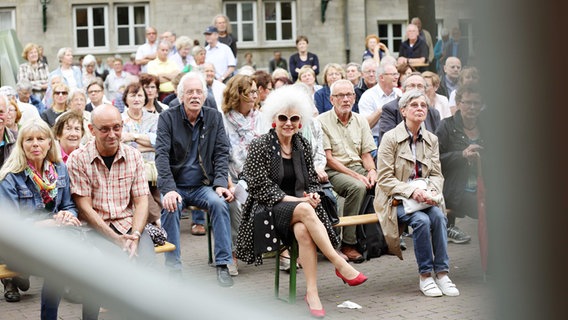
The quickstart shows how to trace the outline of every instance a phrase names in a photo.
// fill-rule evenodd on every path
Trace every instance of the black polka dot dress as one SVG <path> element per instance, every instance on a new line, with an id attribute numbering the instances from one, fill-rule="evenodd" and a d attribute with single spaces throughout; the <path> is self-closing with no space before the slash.
<path id="1" fill-rule="evenodd" d="M 294 237 L 290 223 L 294 209 L 300 202 L 281 202 L 286 194 L 281 188 L 284 173 L 283 162 L 280 152 L 280 147 L 276 134 L 272 128 L 270 132 L 254 140 L 249 147 L 248 154 L 241 177 L 247 181 L 249 195 L 243 207 L 242 219 L 237 238 L 237 257 L 248 263 L 262 264 L 262 253 L 278 250 L 281 244 L 290 245 Z M 321 191 L 311 154 L 311 147 L 308 141 L 299 134 L 295 134 L 292 139 L 292 157 L 296 176 L 295 187 L 295 195 L 301 197 L 303 192 L 309 193 Z M 315 210 L 318 217 L 325 226 L 331 242 L 334 247 L 338 247 L 339 241 L 323 208 L 320 204 Z"/>

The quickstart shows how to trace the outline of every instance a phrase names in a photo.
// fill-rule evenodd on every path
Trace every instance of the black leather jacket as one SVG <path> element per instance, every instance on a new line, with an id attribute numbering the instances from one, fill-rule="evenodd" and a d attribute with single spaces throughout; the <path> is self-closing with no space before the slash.
<path id="1" fill-rule="evenodd" d="M 190 148 L 189 149 L 191 138 L 190 123 L 186 115 L 183 105 L 178 105 L 162 112 L 159 117 L 156 144 L 156 154 L 155 161 L 158 173 L 157 185 L 162 194 L 177 190 L 174 178 L 186 162 Z M 227 188 L 228 182 L 229 144 L 225 131 L 221 113 L 215 109 L 202 107 L 200 117 L 196 125 L 200 125 L 200 134 L 198 148 L 199 163 L 205 177 L 203 183 L 214 188 L 219 187 Z"/>

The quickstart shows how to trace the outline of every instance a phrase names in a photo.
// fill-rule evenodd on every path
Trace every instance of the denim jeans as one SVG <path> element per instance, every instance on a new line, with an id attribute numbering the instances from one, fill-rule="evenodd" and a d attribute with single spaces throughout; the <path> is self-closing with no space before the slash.
<path id="1" fill-rule="evenodd" d="M 205 216 L 205 212 L 201 210 L 191 210 L 192 219 L 192 223 L 198 224 L 205 225 L 206 221 Z"/>
<path id="2" fill-rule="evenodd" d="M 48 279 L 44 279 L 44 282 L 41 293 L 41 307 L 40 320 L 54 320 L 58 319 L 58 309 L 64 289 L 60 284 L 53 283 Z M 94 320 L 98 319 L 99 311 L 100 307 L 99 304 L 94 304 L 88 301 L 83 301 L 82 314 L 82 319 L 87 320 Z"/>
<path id="3" fill-rule="evenodd" d="M 403 223 L 409 225 L 413 230 L 412 234 L 415 254 L 419 269 L 420 274 L 430 273 L 433 271 L 436 273 L 449 271 L 449 258 L 447 254 L 447 220 L 444 214 L 440 208 L 435 206 L 409 214 L 405 214 L 403 205 L 402 204 L 397 207 L 397 213 L 399 224 Z"/>
<path id="4" fill-rule="evenodd" d="M 180 241 L 180 218 L 182 209 L 188 206 L 193 205 L 208 210 L 211 217 L 211 227 L 213 228 L 215 261 L 216 265 L 226 265 L 232 263 L 231 242 L 231 227 L 228 203 L 214 191 L 212 187 L 208 186 L 202 186 L 194 188 L 178 188 L 177 191 L 182 198 L 182 203 L 178 205 L 177 209 L 172 212 L 162 209 L 161 219 L 162 225 L 168 235 L 168 241 L 177 246 L 174 251 L 165 253 L 165 258 L 166 266 L 175 270 L 181 270 L 182 266 L 181 260 Z"/>

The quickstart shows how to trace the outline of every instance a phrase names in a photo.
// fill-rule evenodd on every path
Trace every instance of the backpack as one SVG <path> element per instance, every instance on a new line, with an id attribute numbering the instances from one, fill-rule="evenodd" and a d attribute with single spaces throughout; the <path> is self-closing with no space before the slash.
<path id="1" fill-rule="evenodd" d="M 356 229 L 357 245 L 359 252 L 361 252 L 366 261 L 372 258 L 376 258 L 388 253 L 388 248 L 382 229 L 379 222 L 376 223 L 357 225 Z M 374 213 L 375 211 L 373 205 L 374 196 L 370 191 L 366 196 L 361 209 L 360 214 Z"/>

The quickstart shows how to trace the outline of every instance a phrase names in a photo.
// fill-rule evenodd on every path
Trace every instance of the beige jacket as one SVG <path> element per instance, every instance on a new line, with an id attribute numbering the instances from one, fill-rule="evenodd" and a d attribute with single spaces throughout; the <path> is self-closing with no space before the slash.
<path id="1" fill-rule="evenodd" d="M 377 165 L 378 177 L 374 204 L 390 253 L 402 258 L 399 239 L 399 229 L 396 208 L 392 206 L 393 196 L 397 194 L 409 198 L 416 189 L 406 182 L 414 170 L 415 164 L 410 146 L 410 136 L 403 121 L 396 127 L 385 134 L 379 146 L 377 157 Z M 440 193 L 443 188 L 443 179 L 439 157 L 439 147 L 437 137 L 422 126 L 421 132 L 423 137 L 423 142 L 417 144 L 416 153 L 416 158 L 422 165 L 422 178 L 429 178 Z M 443 212 L 446 208 L 442 207 Z"/>

